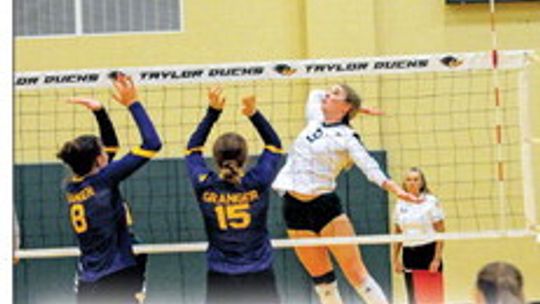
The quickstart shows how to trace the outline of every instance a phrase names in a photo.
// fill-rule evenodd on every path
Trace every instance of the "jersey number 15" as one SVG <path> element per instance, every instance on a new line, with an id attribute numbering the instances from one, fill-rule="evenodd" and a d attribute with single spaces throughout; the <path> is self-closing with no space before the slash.
<path id="1" fill-rule="evenodd" d="M 229 205 L 220 205 L 215 207 L 215 212 L 217 216 L 218 225 L 221 230 L 226 230 L 230 228 L 237 229 L 243 229 L 249 226 L 251 222 L 251 216 L 248 211 L 249 207 L 250 207 L 248 203 L 243 204 Z"/>

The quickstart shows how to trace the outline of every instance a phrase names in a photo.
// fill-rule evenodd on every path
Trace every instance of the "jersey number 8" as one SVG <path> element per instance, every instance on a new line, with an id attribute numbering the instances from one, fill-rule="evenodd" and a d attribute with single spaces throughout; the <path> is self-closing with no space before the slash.
<path id="1" fill-rule="evenodd" d="M 246 203 L 245 204 L 229 205 L 224 205 L 216 206 L 215 210 L 217 217 L 219 228 L 222 230 L 227 230 L 228 228 L 239 229 L 243 229 L 249 226 L 251 222 L 251 216 L 248 210 L 250 205 Z"/>
<path id="2" fill-rule="evenodd" d="M 72 204 L 70 207 L 70 217 L 73 229 L 78 234 L 83 233 L 87 231 L 88 227 L 87 221 L 85 215 L 85 210 L 84 205 L 80 204 Z"/>

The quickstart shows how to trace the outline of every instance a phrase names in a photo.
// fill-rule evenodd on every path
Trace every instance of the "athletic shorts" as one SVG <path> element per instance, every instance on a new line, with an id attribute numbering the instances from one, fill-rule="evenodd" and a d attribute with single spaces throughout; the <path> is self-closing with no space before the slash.
<path id="1" fill-rule="evenodd" d="M 295 230 L 309 230 L 318 233 L 330 222 L 335 218 L 344 213 L 339 198 L 336 193 L 332 192 L 330 193 L 324 194 L 310 201 L 304 202 L 297 199 L 287 193 L 283 196 L 283 215 L 288 229 Z"/>
<path id="2" fill-rule="evenodd" d="M 436 248 L 436 242 L 432 242 L 427 244 L 413 247 L 404 246 L 403 249 L 402 259 L 403 265 L 406 269 L 428 270 L 431 263 L 435 254 Z M 442 271 L 442 262 L 439 271 Z"/>
<path id="3" fill-rule="evenodd" d="M 106 276 L 94 282 L 77 281 L 77 304 L 115 304 L 138 303 L 135 295 L 144 292 L 145 274 L 147 255 L 142 254 L 136 256 L 137 261 L 137 265 L 123 269 L 119 271 Z"/>
<path id="4" fill-rule="evenodd" d="M 207 286 L 206 303 L 209 304 L 260 304 L 275 304 L 280 303 L 275 281 L 275 277 L 272 269 L 259 272 L 233 275 L 210 271 L 207 274 Z"/>

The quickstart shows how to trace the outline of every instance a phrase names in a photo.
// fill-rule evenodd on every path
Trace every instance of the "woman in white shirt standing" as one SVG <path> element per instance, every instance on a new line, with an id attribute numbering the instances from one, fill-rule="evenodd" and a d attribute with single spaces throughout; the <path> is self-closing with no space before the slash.
<path id="1" fill-rule="evenodd" d="M 401 199 L 412 201 L 419 200 L 412 194 L 408 193 L 383 173 L 375 160 L 368 154 L 361 141 L 359 136 L 348 123 L 361 109 L 361 100 L 354 90 L 346 84 L 333 85 L 328 91 L 315 90 L 310 93 L 306 109 L 308 124 L 295 140 L 289 151 L 286 163 L 271 186 L 283 196 L 284 204 L 283 210 L 289 238 L 342 237 L 355 236 L 355 231 L 349 219 L 342 209 L 339 198 L 335 192 L 337 176 L 345 169 L 349 168 L 353 163 L 357 165 L 369 180 L 382 188 L 395 194 Z M 334 245 L 330 246 L 296 247 L 295 251 L 298 258 L 313 280 L 316 291 L 322 303 L 342 303 L 338 290 L 330 254 L 334 256 L 351 285 L 367 303 L 387 303 L 386 297 L 379 286 L 370 276 L 362 260 L 358 246 L 354 245 Z"/>
<path id="2" fill-rule="evenodd" d="M 393 253 L 394 270 L 398 273 L 404 273 L 409 303 L 415 303 L 412 275 L 409 270 L 428 270 L 431 272 L 442 272 L 442 260 L 443 240 L 436 241 L 433 235 L 437 232 L 445 232 L 444 218 L 444 214 L 439 201 L 429 190 L 425 176 L 421 169 L 414 167 L 408 170 L 403 183 L 403 188 L 408 192 L 421 198 L 421 202 L 416 203 L 398 200 L 394 211 L 395 233 L 407 236 L 422 236 L 424 239 L 420 241 L 406 241 L 402 243 L 395 243 Z"/>

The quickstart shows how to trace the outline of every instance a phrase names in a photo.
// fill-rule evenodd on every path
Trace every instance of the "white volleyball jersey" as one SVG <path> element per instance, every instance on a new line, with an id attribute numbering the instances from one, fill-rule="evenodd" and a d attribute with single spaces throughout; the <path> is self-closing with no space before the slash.
<path id="1" fill-rule="evenodd" d="M 380 186 L 388 179 L 381 170 L 378 164 L 368 153 L 361 142 L 359 137 L 351 127 L 344 123 L 327 124 L 323 123 L 323 114 L 321 108 L 321 102 L 325 95 L 324 91 L 317 90 L 310 93 L 306 107 L 306 115 L 308 119 L 308 124 L 295 140 L 289 150 L 286 162 L 276 178 L 272 186 L 277 192 L 293 191 L 310 195 L 318 195 L 334 191 L 336 187 L 336 178 L 343 169 L 349 168 L 353 163 L 357 165 L 369 180 Z"/>
<path id="2" fill-rule="evenodd" d="M 428 194 L 426 194 L 421 197 L 425 199 L 420 203 L 412 203 L 401 200 L 397 201 L 394 211 L 394 223 L 400 227 L 404 235 L 409 236 L 425 236 L 426 238 L 420 241 L 407 241 L 403 243 L 404 246 L 409 247 L 424 245 L 434 241 L 433 234 L 436 232 L 432 224 L 444 219 L 444 214 L 439 202 L 435 196 Z"/>

